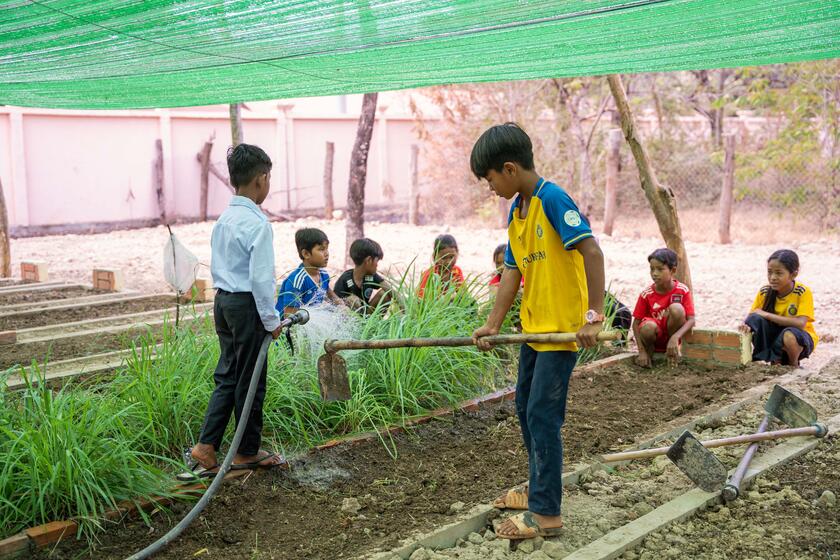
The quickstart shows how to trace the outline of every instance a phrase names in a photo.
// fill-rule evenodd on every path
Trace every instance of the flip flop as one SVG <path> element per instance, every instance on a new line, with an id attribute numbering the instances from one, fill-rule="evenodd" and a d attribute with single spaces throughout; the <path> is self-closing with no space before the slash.
<path id="1" fill-rule="evenodd" d="M 538 536 L 543 537 L 551 537 L 561 535 L 562 527 L 554 528 L 542 528 L 533 516 L 530 510 L 507 518 L 515 525 L 518 532 L 512 535 L 499 534 L 498 529 L 501 523 L 494 526 L 494 530 L 496 534 L 497 538 L 512 540 L 521 540 L 534 538 Z"/>
<path id="2" fill-rule="evenodd" d="M 528 483 L 511 488 L 506 493 L 495 500 L 492 504 L 493 507 L 500 509 L 528 510 Z"/>
<path id="3" fill-rule="evenodd" d="M 230 470 L 245 470 L 268 469 L 279 466 L 279 464 L 261 464 L 264 462 L 275 457 L 281 456 L 277 453 L 271 453 L 255 461 L 244 463 L 235 463 L 231 465 Z"/>
<path id="4" fill-rule="evenodd" d="M 197 462 L 194 463 L 188 466 L 189 470 L 185 472 L 176 475 L 176 479 L 180 481 L 187 482 L 193 481 L 199 479 L 209 480 L 214 478 L 219 473 L 213 469 L 218 469 L 221 465 L 218 463 L 210 467 L 203 467 Z"/>

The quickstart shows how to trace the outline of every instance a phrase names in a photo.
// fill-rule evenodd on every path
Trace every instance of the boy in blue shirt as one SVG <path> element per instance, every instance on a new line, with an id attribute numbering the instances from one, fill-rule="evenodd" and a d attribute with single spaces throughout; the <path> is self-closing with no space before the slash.
<path id="1" fill-rule="evenodd" d="M 296 232 L 295 239 L 297 250 L 302 262 L 283 282 L 275 307 L 278 312 L 289 314 L 296 312 L 303 305 L 314 306 L 323 303 L 326 298 L 337 305 L 342 302 L 329 287 L 329 274 L 322 269 L 327 266 L 329 258 L 329 241 L 326 235 L 322 230 L 314 228 L 304 228 Z"/>
<path id="2" fill-rule="evenodd" d="M 220 216 L 211 233 L 211 272 L 216 293 L 214 304 L 214 320 L 221 351 L 214 375 L 216 387 L 210 399 L 198 443 L 190 450 L 194 476 L 211 479 L 219 469 L 217 454 L 232 411 L 238 425 L 263 338 L 268 332 L 276 339 L 281 333 L 280 316 L 273 306 L 276 288 L 272 228 L 259 206 L 266 198 L 270 189 L 271 160 L 263 150 L 254 145 L 241 144 L 228 150 L 227 160 L 231 182 L 236 190 L 228 208 Z M 279 465 L 282 459 L 276 454 L 260 449 L 262 422 L 262 405 L 265 397 L 267 368 L 264 364 L 250 414 L 232 469 L 252 469 Z"/>

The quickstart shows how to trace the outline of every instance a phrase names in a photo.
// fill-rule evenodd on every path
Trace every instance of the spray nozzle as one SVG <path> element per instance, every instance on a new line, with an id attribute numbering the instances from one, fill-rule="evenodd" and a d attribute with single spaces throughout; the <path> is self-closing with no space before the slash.
<path id="1" fill-rule="evenodd" d="M 282 320 L 280 326 L 285 328 L 300 324 L 301 325 L 307 323 L 309 320 L 310 316 L 307 310 L 303 309 L 299 309 L 298 311 Z"/>

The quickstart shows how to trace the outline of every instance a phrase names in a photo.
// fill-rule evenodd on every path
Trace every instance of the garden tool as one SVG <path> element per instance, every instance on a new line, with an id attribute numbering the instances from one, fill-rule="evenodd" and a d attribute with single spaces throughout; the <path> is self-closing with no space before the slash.
<path id="1" fill-rule="evenodd" d="M 325 354 L 319 357 L 317 364 L 320 390 L 322 398 L 329 401 L 338 400 L 350 400 L 351 394 L 345 360 L 337 352 L 341 350 L 383 349 L 411 347 L 458 347 L 471 346 L 475 343 L 471 337 L 445 337 L 443 338 L 419 338 L 368 340 L 327 340 L 324 344 Z M 487 336 L 481 338 L 495 345 L 533 343 L 562 343 L 573 342 L 577 339 L 575 333 L 545 333 L 541 334 L 511 334 Z M 620 331 L 600 332 L 596 338 L 600 341 L 608 341 L 620 338 Z"/>
<path id="2" fill-rule="evenodd" d="M 685 432 L 670 448 L 667 455 L 695 484 L 704 490 L 710 492 L 717 490 L 726 480 L 727 470 L 721 462 L 689 433 Z M 819 437 L 825 436 L 825 426 L 816 423 L 817 415 L 813 407 L 780 386 L 776 385 L 765 405 L 766 416 L 759 427 L 759 431 L 752 437 L 761 437 L 773 433 L 765 431 L 771 418 L 776 418 L 795 429 L 789 430 L 780 430 L 774 433 L 793 432 L 797 429 L 811 431 L 799 435 L 815 435 Z M 756 450 L 758 439 L 748 449 L 733 476 L 733 480 L 724 488 L 724 495 L 737 496 L 742 479 Z"/>
<path id="3" fill-rule="evenodd" d="M 818 415 L 812 406 L 800 398 L 778 385 L 775 385 L 772 392 L 765 405 L 765 415 L 758 428 L 757 433 L 765 432 L 772 418 L 776 418 L 792 427 L 800 427 L 814 425 Z M 741 484 L 751 461 L 758 448 L 758 443 L 753 443 L 748 447 L 737 468 L 724 487 L 722 494 L 727 502 L 738 498 Z"/>

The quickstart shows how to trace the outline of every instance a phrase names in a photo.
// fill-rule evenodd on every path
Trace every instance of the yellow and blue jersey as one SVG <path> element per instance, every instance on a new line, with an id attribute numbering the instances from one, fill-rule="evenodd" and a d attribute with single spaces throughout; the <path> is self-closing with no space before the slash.
<path id="1" fill-rule="evenodd" d="M 533 195 L 525 218 L 520 217 L 521 196 L 516 198 L 511 208 L 508 221 L 509 242 L 505 255 L 505 267 L 519 269 L 525 280 L 520 314 L 523 330 L 527 333 L 576 332 L 583 324 L 589 301 L 583 256 L 573 248 L 580 241 L 593 236 L 589 223 L 570 196 L 559 186 L 540 178 Z M 570 350 L 575 352 L 578 346 L 574 342 L 555 344 L 530 344 L 536 351 Z"/>

